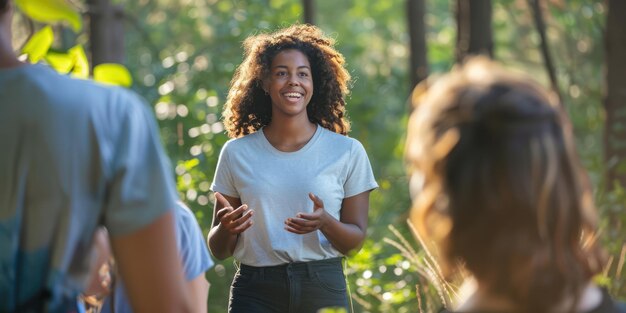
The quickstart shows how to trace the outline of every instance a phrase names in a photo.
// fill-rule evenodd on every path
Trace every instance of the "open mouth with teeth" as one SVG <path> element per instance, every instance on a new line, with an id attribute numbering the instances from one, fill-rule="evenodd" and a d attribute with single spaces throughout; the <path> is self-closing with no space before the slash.
<path id="1" fill-rule="evenodd" d="M 284 96 L 291 100 L 298 100 L 304 96 L 300 93 L 294 92 L 283 93 Z"/>

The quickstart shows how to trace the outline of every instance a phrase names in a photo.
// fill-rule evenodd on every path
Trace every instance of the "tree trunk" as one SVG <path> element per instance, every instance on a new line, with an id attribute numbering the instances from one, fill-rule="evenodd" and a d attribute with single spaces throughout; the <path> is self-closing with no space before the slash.
<path id="1" fill-rule="evenodd" d="M 88 0 L 89 8 L 90 25 L 91 61 L 92 67 L 104 63 L 123 63 L 124 59 L 124 40 L 123 17 L 123 10 L 118 6 L 111 5 L 110 0 Z"/>
<path id="2" fill-rule="evenodd" d="M 626 12 L 626 0 L 608 0 L 608 7 L 605 40 L 606 78 L 605 101 L 605 108 L 606 118 L 604 138 L 605 152 L 605 163 L 607 167 L 606 180 L 608 190 L 612 190 L 615 183 L 619 183 L 622 187 L 626 187 L 626 83 L 626 52 L 626 20 L 621 13 Z"/>
<path id="3" fill-rule="evenodd" d="M 315 15 L 314 0 L 303 0 L 303 5 L 304 23 L 310 24 L 313 25 L 315 24 Z"/>
<path id="4" fill-rule="evenodd" d="M 492 7 L 491 0 L 457 0 L 456 14 L 457 20 L 457 37 L 456 58 L 457 62 L 463 62 L 466 57 L 479 54 L 493 57 L 492 19 Z"/>
<path id="5" fill-rule="evenodd" d="M 547 38 L 546 33 L 546 28 L 539 0 L 527 0 L 528 4 L 532 11 L 535 24 L 538 33 L 540 37 L 540 46 L 542 55 L 546 69 L 548 75 L 551 83 L 552 88 L 558 97 L 562 105 L 563 99 L 561 95 L 557 79 L 556 72 L 551 56 Z"/>
<path id="6" fill-rule="evenodd" d="M 428 76 L 427 51 L 425 35 L 426 32 L 424 19 L 425 13 L 425 5 L 424 0 L 407 0 L 407 18 L 410 44 L 410 70 L 411 88 L 415 87 L 420 82 Z"/>

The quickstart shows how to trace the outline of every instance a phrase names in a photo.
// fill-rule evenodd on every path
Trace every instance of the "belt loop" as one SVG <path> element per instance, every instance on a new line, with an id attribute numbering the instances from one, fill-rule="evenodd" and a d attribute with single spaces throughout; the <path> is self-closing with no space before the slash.
<path id="1" fill-rule="evenodd" d="M 265 280 L 264 279 L 265 268 L 264 267 L 260 267 L 259 270 L 259 276 L 261 281 Z"/>
<path id="2" fill-rule="evenodd" d="M 314 276 L 315 271 L 314 273 L 313 261 L 309 261 L 311 262 L 306 262 L 306 266 L 309 279 L 312 279 Z"/>

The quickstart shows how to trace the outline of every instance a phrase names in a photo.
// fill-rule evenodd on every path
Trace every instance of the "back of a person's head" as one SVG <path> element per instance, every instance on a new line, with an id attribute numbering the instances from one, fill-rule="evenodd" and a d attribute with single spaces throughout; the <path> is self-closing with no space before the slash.
<path id="1" fill-rule="evenodd" d="M 534 312 L 545 311 L 566 295 L 577 295 L 601 266 L 601 253 L 593 239 L 596 220 L 590 188 L 575 151 L 569 122 L 555 97 L 529 78 L 506 71 L 486 59 L 473 59 L 435 82 L 426 92 L 415 92 L 412 99 L 416 107 L 410 119 L 406 154 L 412 176 L 412 190 L 414 201 L 411 218 L 421 233 L 439 243 L 448 265 L 460 261 L 484 288 L 509 299 L 523 311 Z"/>

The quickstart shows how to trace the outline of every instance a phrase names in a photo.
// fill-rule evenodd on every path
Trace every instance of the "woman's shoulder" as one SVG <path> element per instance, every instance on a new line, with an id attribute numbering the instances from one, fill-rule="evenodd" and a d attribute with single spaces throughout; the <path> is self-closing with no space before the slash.
<path id="1" fill-rule="evenodd" d="M 236 151 L 240 150 L 245 149 L 255 142 L 259 140 L 260 131 L 255 132 L 241 137 L 229 139 L 224 145 L 222 149 L 230 151 Z"/>
<path id="2" fill-rule="evenodd" d="M 322 134 L 326 139 L 334 144 L 348 147 L 352 149 L 355 148 L 362 147 L 362 145 L 358 139 L 346 135 L 340 134 L 335 132 L 322 127 L 323 126 L 317 126 L 322 128 Z"/>

